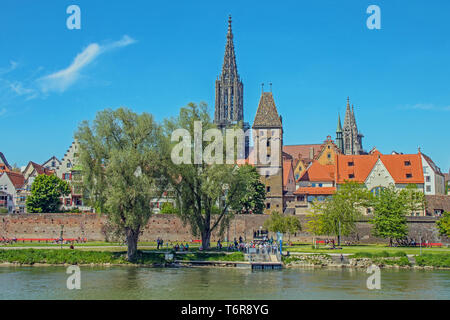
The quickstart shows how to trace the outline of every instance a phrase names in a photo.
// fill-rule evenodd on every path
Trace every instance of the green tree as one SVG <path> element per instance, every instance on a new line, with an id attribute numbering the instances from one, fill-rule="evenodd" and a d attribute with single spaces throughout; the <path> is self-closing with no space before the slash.
<path id="1" fill-rule="evenodd" d="M 378 195 L 373 197 L 372 204 L 374 212 L 374 218 L 368 221 L 374 225 L 372 232 L 373 236 L 389 239 L 390 246 L 392 246 L 394 240 L 400 240 L 406 237 L 408 233 L 408 229 L 406 215 L 410 207 L 409 198 L 401 191 L 399 191 L 392 185 L 386 188 L 381 188 Z"/>
<path id="2" fill-rule="evenodd" d="M 198 105 L 191 103 L 181 109 L 178 117 L 165 121 L 166 138 L 170 141 L 171 156 L 179 156 L 187 160 L 180 163 L 172 161 L 167 162 L 166 177 L 176 194 L 178 213 L 184 223 L 189 225 L 194 236 L 201 236 L 203 249 L 208 249 L 210 245 L 210 238 L 213 231 L 217 230 L 220 235 L 224 233 L 234 213 L 242 210 L 241 201 L 247 189 L 247 181 L 252 180 L 252 171 L 242 169 L 234 164 L 226 164 L 208 163 L 204 161 L 194 161 L 196 157 L 207 147 L 218 143 L 218 147 L 214 149 L 214 156 L 226 146 L 224 142 L 221 148 L 220 141 L 215 139 L 209 144 L 202 139 L 197 139 L 194 130 L 196 122 L 201 124 L 201 133 L 204 138 L 206 130 L 217 128 L 210 119 L 206 104 Z M 181 141 L 171 141 L 172 134 L 176 129 L 185 131 Z M 175 147 L 184 143 L 186 147 L 177 154 Z"/>
<path id="3" fill-rule="evenodd" d="M 98 212 L 106 215 L 113 228 L 125 237 L 127 245 L 127 257 L 129 261 L 134 261 L 137 256 L 137 246 L 139 235 L 148 222 L 152 213 L 151 200 L 160 198 L 167 185 L 164 179 L 161 179 L 163 163 L 168 160 L 163 157 L 167 154 L 164 147 L 161 128 L 148 113 L 137 114 L 126 108 L 120 108 L 116 110 L 109 109 L 98 112 L 92 126 L 86 121 L 81 123 L 75 136 L 80 146 L 79 160 L 82 167 L 84 192 L 89 202 Z"/>
<path id="4" fill-rule="evenodd" d="M 443 236 L 445 236 L 450 237 L 450 212 L 444 212 L 443 216 L 437 221 L 436 220 L 436 224 L 440 234 Z"/>
<path id="5" fill-rule="evenodd" d="M 303 229 L 298 218 L 294 216 L 290 215 L 284 215 L 274 210 L 270 216 L 264 223 L 264 227 L 268 230 L 275 233 L 278 232 L 283 233 L 287 233 L 289 236 L 289 241 L 291 235 Z"/>
<path id="6" fill-rule="evenodd" d="M 315 235 L 325 235 L 326 233 L 326 229 L 324 216 L 321 212 L 320 214 L 319 205 L 321 204 L 313 204 L 314 207 L 316 211 L 313 210 L 312 212 L 307 215 L 306 230 L 306 231 Z"/>
<path id="7" fill-rule="evenodd" d="M 264 209 L 265 202 L 266 196 L 265 186 L 260 180 L 260 176 L 256 168 L 250 165 L 245 165 L 239 168 L 241 172 L 249 177 L 249 179 L 246 184 L 246 192 L 244 192 L 243 196 L 240 200 L 239 204 L 242 208 L 242 213 L 248 214 L 251 212 L 254 214 L 262 214 Z"/>
<path id="8" fill-rule="evenodd" d="M 341 241 L 341 235 L 347 236 L 356 230 L 356 221 L 362 216 L 362 210 L 370 204 L 371 194 L 364 185 L 355 182 L 347 181 L 339 187 L 335 194 L 323 201 L 314 201 L 312 204 L 312 215 L 310 215 L 310 221 L 308 225 L 308 229 L 313 229 L 316 235 L 324 234 L 337 236 L 339 246 Z"/>
<path id="9" fill-rule="evenodd" d="M 178 211 L 171 202 L 165 202 L 162 204 L 161 213 L 164 214 L 174 214 L 178 213 Z"/>
<path id="10" fill-rule="evenodd" d="M 279 212 L 275 211 L 273 211 L 268 219 L 266 220 L 265 221 L 263 225 L 266 230 L 276 233 L 278 232 L 283 233 L 287 233 L 288 229 L 288 225 L 286 220 Z"/>
<path id="11" fill-rule="evenodd" d="M 417 211 L 424 212 L 426 205 L 426 200 L 424 192 L 418 189 L 416 184 L 408 184 L 405 188 L 400 191 L 400 196 L 404 198 L 405 202 L 406 210 L 407 210 L 406 214 L 412 214 Z"/>
<path id="12" fill-rule="evenodd" d="M 66 182 L 53 175 L 46 175 L 42 174 L 37 176 L 34 180 L 31 187 L 31 195 L 27 197 L 26 202 L 27 212 L 32 213 L 54 213 L 59 211 L 61 206 L 60 197 L 69 195 L 71 191 L 70 185 Z"/>

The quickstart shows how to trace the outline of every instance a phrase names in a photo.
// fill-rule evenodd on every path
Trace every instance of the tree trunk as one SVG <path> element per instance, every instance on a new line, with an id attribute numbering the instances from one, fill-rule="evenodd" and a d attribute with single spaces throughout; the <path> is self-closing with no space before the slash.
<path id="1" fill-rule="evenodd" d="M 209 228 L 206 230 L 202 231 L 202 249 L 205 250 L 209 249 L 210 247 L 210 238 L 211 234 Z"/>
<path id="2" fill-rule="evenodd" d="M 127 260 L 130 261 L 135 261 L 137 257 L 137 245 L 140 231 L 138 227 L 137 230 L 127 227 L 125 233 L 126 233 L 127 245 Z"/>

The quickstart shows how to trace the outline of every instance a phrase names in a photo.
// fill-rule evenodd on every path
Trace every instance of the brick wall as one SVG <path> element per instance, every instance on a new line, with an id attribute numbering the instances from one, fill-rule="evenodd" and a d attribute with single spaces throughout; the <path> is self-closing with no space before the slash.
<path id="1" fill-rule="evenodd" d="M 0 215 L 0 237 L 33 238 L 59 238 L 61 230 L 61 225 L 64 225 L 64 238 L 86 237 L 92 241 L 105 241 L 105 235 L 102 230 L 106 222 L 106 218 L 91 214 L 22 214 L 18 215 Z M 184 226 L 181 220 L 176 215 L 165 215 L 159 214 L 151 217 L 140 238 L 141 241 L 154 241 L 157 237 L 161 237 L 165 240 L 178 241 L 189 241 L 195 238 L 191 234 L 189 226 Z M 224 235 L 230 239 L 241 237 L 248 239 L 253 239 L 253 232 L 261 228 L 269 215 L 238 215 L 231 223 Z M 450 242 L 447 238 L 441 239 L 435 226 L 436 217 L 408 217 L 410 236 L 418 240 L 420 235 L 431 242 Z M 385 240 L 374 238 L 370 232 L 372 225 L 368 223 L 368 217 L 363 217 L 357 224 L 357 234 L 343 240 L 352 239 L 358 239 L 363 243 L 388 242 Z M 303 231 L 291 236 L 291 240 L 312 242 L 312 236 L 308 233 Z M 298 216 L 304 228 L 307 220 L 306 216 Z M 212 236 L 212 241 L 217 240 L 217 232 Z"/>

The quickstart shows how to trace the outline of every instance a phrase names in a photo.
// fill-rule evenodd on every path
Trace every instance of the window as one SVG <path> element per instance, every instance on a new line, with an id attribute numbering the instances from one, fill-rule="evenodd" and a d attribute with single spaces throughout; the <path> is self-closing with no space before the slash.
<path id="1" fill-rule="evenodd" d="M 266 206 L 267 209 L 270 209 L 270 203 L 267 203 Z"/>
<path id="2" fill-rule="evenodd" d="M 312 183 L 312 187 L 315 187 L 317 185 L 314 183 Z"/>
<path id="3" fill-rule="evenodd" d="M 319 187 L 322 187 L 324 185 L 321 183 L 319 183 Z"/>
<path id="4" fill-rule="evenodd" d="M 271 188 L 269 185 L 266 189 L 266 193 L 267 191 L 269 193 L 271 189 Z"/>
<path id="5" fill-rule="evenodd" d="M 404 164 L 406 166 L 411 166 L 411 162 L 409 161 L 405 161 Z"/>
<path id="6" fill-rule="evenodd" d="M 379 186 L 374 188 L 371 191 L 371 193 L 375 196 L 379 196 L 380 192 L 383 188 L 384 187 Z"/>
<path id="7" fill-rule="evenodd" d="M 71 167 L 71 163 L 69 161 L 67 164 L 67 168 L 70 168 Z"/>
<path id="8" fill-rule="evenodd" d="M 354 162 L 352 161 L 350 162 L 348 162 L 348 166 L 354 166 Z"/>
<path id="9" fill-rule="evenodd" d="M 430 176 L 426 176 L 426 182 L 431 182 L 431 177 Z"/>
<path id="10" fill-rule="evenodd" d="M 412 174 L 411 173 L 407 173 L 406 176 L 406 178 L 410 179 L 411 177 L 412 179 Z"/>
<path id="11" fill-rule="evenodd" d="M 266 143 L 267 147 L 270 147 L 270 138 L 267 139 L 267 145 Z"/>
<path id="12" fill-rule="evenodd" d="M 328 159 L 331 159 L 331 153 L 328 153 L 327 156 Z"/>
<path id="13" fill-rule="evenodd" d="M 431 186 L 427 185 L 426 187 L 426 191 L 429 192 L 431 192 Z"/>
<path id="14" fill-rule="evenodd" d="M 351 179 L 355 178 L 354 174 L 349 174 L 349 178 Z"/>

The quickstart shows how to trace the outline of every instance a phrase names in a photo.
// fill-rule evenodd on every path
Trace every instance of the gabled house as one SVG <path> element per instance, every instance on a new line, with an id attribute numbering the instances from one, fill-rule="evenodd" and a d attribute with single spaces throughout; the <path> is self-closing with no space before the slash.
<path id="1" fill-rule="evenodd" d="M 348 181 L 352 181 L 363 184 L 372 192 L 376 194 L 381 188 L 385 188 L 393 185 L 398 189 L 402 189 L 409 185 L 415 185 L 422 193 L 424 189 L 424 177 L 422 166 L 421 154 L 392 154 L 384 155 L 374 148 L 369 155 L 350 155 L 336 154 L 334 164 L 322 164 L 316 159 L 296 182 L 297 189 L 294 193 L 296 200 L 296 214 L 302 214 L 307 213 L 311 203 L 315 200 L 321 201 L 332 195 L 340 186 Z M 422 215 L 425 213 L 420 211 L 412 213 L 416 215 Z"/>
<path id="2" fill-rule="evenodd" d="M 73 209 L 77 208 L 82 211 L 89 211 L 93 210 L 89 207 L 83 205 L 83 197 L 81 185 L 82 179 L 82 175 L 81 173 L 82 169 L 78 161 L 79 151 L 79 145 L 77 141 L 74 141 L 66 152 L 62 159 L 59 167 L 56 171 L 57 176 L 61 179 L 67 181 L 71 186 L 71 195 L 61 198 L 62 208 L 66 210 Z"/>
<path id="3" fill-rule="evenodd" d="M 25 212 L 25 208 L 18 204 L 19 200 L 18 196 L 19 192 L 23 187 L 25 182 L 24 176 L 20 173 L 12 172 L 13 171 L 9 171 L 1 173 L 0 178 L 0 206 L 7 208 L 9 213 L 20 213 Z"/>
<path id="4" fill-rule="evenodd" d="M 18 190 L 18 198 L 17 203 L 20 208 L 24 208 L 22 212 L 26 212 L 26 201 L 27 197 L 31 195 L 31 188 L 33 183 L 35 179 L 38 175 L 52 175 L 56 173 L 52 170 L 48 169 L 32 161 L 30 161 L 22 172 L 25 180 L 23 187 Z"/>
<path id="5" fill-rule="evenodd" d="M 420 152 L 420 149 L 419 152 L 420 156 L 421 154 L 423 170 L 425 182 L 425 195 L 445 195 L 445 177 L 441 170 L 433 161 L 430 157 Z"/>
<path id="6" fill-rule="evenodd" d="M 58 170 L 61 165 L 61 161 L 57 158 L 54 156 L 52 156 L 52 157 L 43 163 L 42 166 L 46 168 L 47 169 L 52 170 L 56 172 L 56 170 Z"/>

